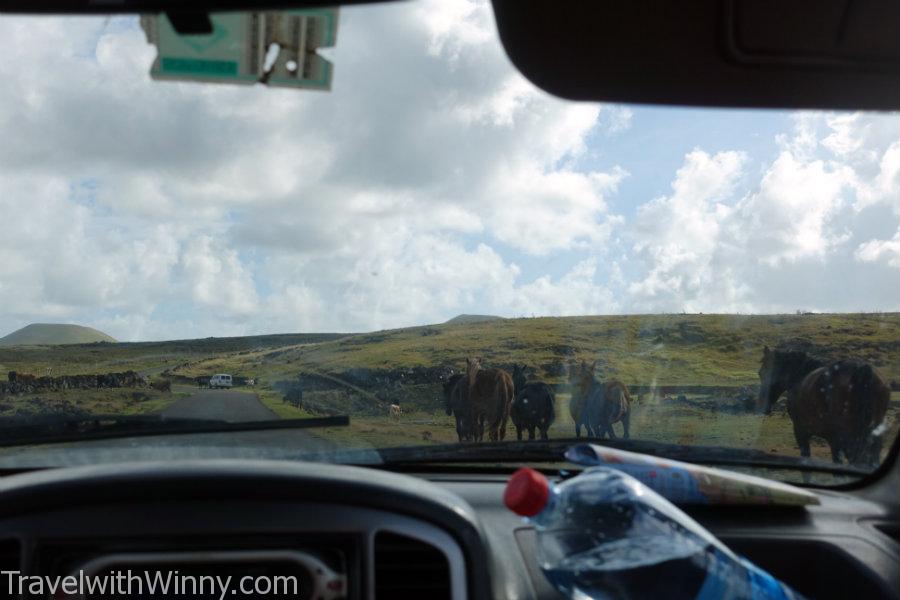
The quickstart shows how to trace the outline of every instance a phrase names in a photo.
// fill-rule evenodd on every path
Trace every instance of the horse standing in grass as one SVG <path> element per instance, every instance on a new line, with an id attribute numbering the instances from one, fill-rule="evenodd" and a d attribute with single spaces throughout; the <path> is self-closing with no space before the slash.
<path id="1" fill-rule="evenodd" d="M 604 383 L 595 378 L 596 361 L 589 365 L 583 360 L 579 367 L 574 365 L 570 368 L 570 384 L 572 391 L 572 397 L 570 401 L 570 411 L 576 427 L 576 437 L 580 437 L 580 427 L 584 424 L 588 436 L 602 438 L 606 435 L 615 440 L 616 435 L 612 425 L 620 421 L 623 425 L 625 439 L 630 438 L 630 416 L 632 400 L 624 383 L 613 378 Z"/>
<path id="2" fill-rule="evenodd" d="M 833 462 L 841 463 L 841 455 L 852 465 L 875 466 L 879 463 L 884 431 L 884 420 L 890 398 L 890 388 L 883 376 L 868 363 L 852 360 L 829 361 L 811 356 L 801 349 L 770 349 L 765 346 L 759 373 L 760 387 L 757 405 L 766 414 L 770 414 L 772 407 L 784 392 L 787 396 L 787 408 L 802 457 L 810 457 L 810 438 L 814 436 L 825 439 L 830 446 Z"/>
<path id="3" fill-rule="evenodd" d="M 548 440 L 548 430 L 555 418 L 555 398 L 553 392 L 549 386 L 542 382 L 527 382 L 524 366 L 514 365 L 512 378 L 515 391 L 515 395 L 510 411 L 510 417 L 516 429 L 517 440 L 522 440 L 522 430 L 528 431 L 528 440 L 534 440 L 536 428 L 542 440 Z"/>
<path id="4" fill-rule="evenodd" d="M 171 393 L 171 381 L 167 379 L 159 379 L 151 382 L 150 387 L 155 390 L 166 393 Z"/>
<path id="5" fill-rule="evenodd" d="M 581 427 L 585 427 L 587 437 L 594 437 L 594 432 L 591 424 L 599 420 L 598 413 L 599 408 L 595 401 L 588 405 L 588 400 L 591 396 L 590 392 L 592 383 L 591 379 L 582 377 L 583 362 L 580 368 L 577 363 L 571 363 L 568 369 L 570 394 L 569 411 L 575 426 L 576 437 L 581 437 Z"/>
<path id="6" fill-rule="evenodd" d="M 461 374 L 453 374 L 443 386 L 444 399 L 446 414 L 455 416 L 457 433 L 460 442 L 473 440 L 471 409 L 468 400 L 468 379 Z"/>
<path id="7" fill-rule="evenodd" d="M 505 371 L 498 369 L 481 369 L 481 358 L 467 358 L 467 369 L 468 397 L 472 420 L 472 429 L 475 441 L 482 441 L 484 434 L 485 426 L 487 426 L 489 441 L 499 441 L 505 438 L 506 428 L 514 393 L 514 387 L 510 375 Z"/>

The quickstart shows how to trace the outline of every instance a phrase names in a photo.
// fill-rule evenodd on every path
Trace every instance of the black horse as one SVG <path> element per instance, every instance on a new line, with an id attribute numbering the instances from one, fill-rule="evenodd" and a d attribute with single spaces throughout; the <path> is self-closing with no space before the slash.
<path id="1" fill-rule="evenodd" d="M 513 372 L 513 381 L 515 389 L 515 396 L 510 411 L 510 416 L 515 427 L 518 440 L 522 440 L 522 430 L 528 431 L 528 440 L 534 440 L 536 428 L 539 432 L 542 440 L 548 440 L 548 430 L 555 418 L 555 397 L 551 388 L 543 382 L 528 382 L 525 373 L 525 366 L 514 365 Z"/>
<path id="2" fill-rule="evenodd" d="M 460 442 L 473 440 L 474 436 L 470 405 L 468 401 L 468 380 L 461 374 L 453 374 L 443 386 L 444 399 L 446 414 L 455 416 L 457 433 Z"/>

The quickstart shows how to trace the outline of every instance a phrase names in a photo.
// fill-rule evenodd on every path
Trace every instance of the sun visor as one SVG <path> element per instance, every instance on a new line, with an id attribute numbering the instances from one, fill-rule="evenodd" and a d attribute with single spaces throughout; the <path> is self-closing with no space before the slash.
<path id="1" fill-rule="evenodd" d="M 900 4 L 886 0 L 648 0 L 572 2 L 493 0 L 499 34 L 510 58 L 528 79 L 549 92 L 569 99 L 714 106 L 892 110 L 900 108 Z"/>

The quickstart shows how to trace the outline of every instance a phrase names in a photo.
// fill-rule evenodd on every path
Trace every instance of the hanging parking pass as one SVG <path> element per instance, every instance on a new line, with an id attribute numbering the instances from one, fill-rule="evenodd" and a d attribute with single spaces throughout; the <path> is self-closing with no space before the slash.
<path id="1" fill-rule="evenodd" d="M 213 30 L 208 33 L 178 33 L 167 14 L 141 16 L 141 26 L 149 42 L 157 47 L 158 53 L 149 73 L 153 79 L 241 84 L 246 85 L 261 83 L 267 86 L 330 90 L 334 65 L 317 53 L 317 48 L 335 46 L 339 11 L 337 7 L 273 12 L 223 13 L 209 15 Z"/>

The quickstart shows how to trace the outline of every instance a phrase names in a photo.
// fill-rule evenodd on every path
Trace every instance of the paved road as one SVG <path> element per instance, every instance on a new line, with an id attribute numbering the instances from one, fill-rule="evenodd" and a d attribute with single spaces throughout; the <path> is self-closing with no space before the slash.
<path id="1" fill-rule="evenodd" d="M 225 420 L 231 422 L 261 421 L 278 419 L 276 414 L 260 402 L 255 393 L 223 390 L 204 390 L 177 401 L 161 412 L 162 416 L 173 418 L 192 418 Z"/>
<path id="2" fill-rule="evenodd" d="M 47 446 L 27 446 L 0 448 L 0 467 L 16 468 L 53 465 L 68 466 L 154 460 L 167 462 L 189 459 L 250 459 L 299 460 L 321 462 L 347 461 L 377 463 L 381 459 L 375 451 L 362 449 L 351 458 L 342 458 L 340 453 L 347 443 L 339 443 L 316 434 L 318 430 L 298 428 L 260 431 L 169 434 L 157 436 L 127 437 L 54 444 Z M 229 421 L 254 421 L 278 419 L 276 415 L 262 404 L 254 393 L 219 390 L 205 390 L 175 402 L 160 414 L 171 417 L 223 419 Z"/>

